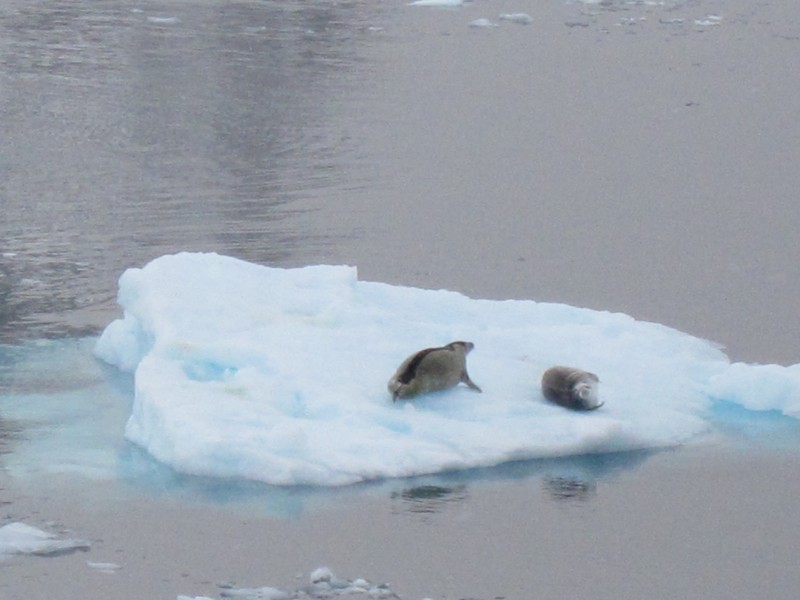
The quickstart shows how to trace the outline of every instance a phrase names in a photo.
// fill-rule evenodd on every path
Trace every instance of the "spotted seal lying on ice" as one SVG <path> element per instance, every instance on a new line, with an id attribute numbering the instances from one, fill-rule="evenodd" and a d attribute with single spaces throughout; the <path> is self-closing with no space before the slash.
<path id="1" fill-rule="evenodd" d="M 599 378 L 595 374 L 577 368 L 562 366 L 556 366 L 546 370 L 541 379 L 541 385 L 544 396 L 549 400 L 564 407 L 575 410 L 594 410 L 601 407 L 604 403 L 598 401 L 598 390 Z"/>
<path id="2" fill-rule="evenodd" d="M 480 393 L 482 390 L 470 379 L 466 367 L 466 356 L 474 347 L 473 342 L 455 341 L 442 347 L 424 349 L 408 357 L 400 366 L 388 383 L 388 387 L 394 402 L 399 398 L 405 398 L 454 387 L 461 382 Z"/>

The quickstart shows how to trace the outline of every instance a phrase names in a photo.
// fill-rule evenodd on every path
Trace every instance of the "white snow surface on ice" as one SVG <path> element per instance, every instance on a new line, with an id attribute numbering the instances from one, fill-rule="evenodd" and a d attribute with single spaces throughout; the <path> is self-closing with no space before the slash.
<path id="1" fill-rule="evenodd" d="M 90 545 L 87 541 L 75 539 L 60 539 L 54 534 L 46 532 L 40 529 L 22 522 L 13 522 L 0 527 L 0 557 L 18 554 L 47 555 L 81 549 L 88 549 Z"/>
<path id="2" fill-rule="evenodd" d="M 800 417 L 800 367 L 735 365 L 713 344 L 655 323 L 639 322 L 626 315 L 531 301 L 474 300 L 455 292 L 417 289 L 358 280 L 355 267 L 315 266 L 293 269 L 270 268 L 215 254 L 183 253 L 157 258 L 143 268 L 131 268 L 120 277 L 118 298 L 125 316 L 107 326 L 94 350 L 98 357 L 135 375 L 135 397 L 125 436 L 177 471 L 196 475 L 246 478 L 279 485 L 341 485 L 381 478 L 400 477 L 487 466 L 514 460 L 675 446 L 709 430 L 713 399 L 727 400 L 754 410 L 776 409 Z M 463 387 L 393 404 L 385 385 L 401 362 L 414 351 L 463 339 L 476 344 L 468 359 L 468 372 L 484 393 Z M 587 413 L 572 412 L 544 401 L 538 384 L 544 369 L 559 364 L 576 366 L 599 374 L 602 409 Z"/>

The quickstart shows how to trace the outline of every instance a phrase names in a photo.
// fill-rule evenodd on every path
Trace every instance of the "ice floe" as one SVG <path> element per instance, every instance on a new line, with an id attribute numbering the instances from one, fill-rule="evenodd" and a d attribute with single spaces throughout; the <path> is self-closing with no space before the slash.
<path id="1" fill-rule="evenodd" d="M 495 27 L 499 26 L 488 18 L 479 18 L 474 20 L 469 23 L 469 27 L 478 28 L 489 28 Z"/>
<path id="2" fill-rule="evenodd" d="M 95 347 L 96 356 L 135 375 L 135 396 L 125 435 L 166 465 L 187 474 L 251 479 L 279 485 L 334 485 L 495 465 L 506 461 L 675 446 L 713 428 L 712 405 L 716 399 L 797 415 L 799 386 L 795 367 L 731 365 L 724 353 L 711 343 L 655 323 L 639 322 L 627 315 L 531 301 L 478 301 L 450 291 L 417 289 L 358 280 L 355 267 L 313 266 L 295 269 L 270 268 L 215 254 L 184 253 L 158 258 L 142 268 L 129 269 L 121 276 L 118 299 L 125 315 L 108 326 Z M 481 395 L 462 386 L 407 402 L 393 403 L 385 385 L 401 361 L 413 351 L 464 339 L 476 344 L 468 359 L 470 376 L 484 390 Z M 545 401 L 538 385 L 542 372 L 555 364 L 577 366 L 599 375 L 602 409 L 578 415 Z"/>

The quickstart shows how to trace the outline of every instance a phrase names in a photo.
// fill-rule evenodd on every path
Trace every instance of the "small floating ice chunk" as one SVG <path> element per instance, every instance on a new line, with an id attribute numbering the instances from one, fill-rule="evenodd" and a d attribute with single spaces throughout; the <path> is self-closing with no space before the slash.
<path id="1" fill-rule="evenodd" d="M 100 562 L 86 561 L 87 566 L 99 572 L 106 573 L 114 573 L 122 568 L 121 565 L 115 563 L 109 562 Z"/>
<path id="2" fill-rule="evenodd" d="M 181 21 L 176 17 L 168 17 L 152 16 L 148 16 L 147 21 L 153 24 L 164 25 L 171 25 L 179 23 Z"/>
<path id="3" fill-rule="evenodd" d="M 508 21 L 519 24 L 527 25 L 533 23 L 533 18 L 529 14 L 525 13 L 503 13 L 498 16 L 500 20 Z"/>
<path id="4" fill-rule="evenodd" d="M 715 15 L 708 15 L 703 19 L 698 19 L 694 20 L 694 24 L 700 26 L 714 26 L 719 25 L 722 20 L 722 17 Z"/>
<path id="5" fill-rule="evenodd" d="M 322 582 L 330 582 L 333 577 L 333 573 L 329 568 L 325 567 L 319 567 L 310 574 L 309 579 L 311 584 L 316 584 Z"/>
<path id="6" fill-rule="evenodd" d="M 88 541 L 76 539 L 58 539 L 56 535 L 21 522 L 14 522 L 0 528 L 0 557 L 17 554 L 25 554 L 45 556 L 75 550 L 86 550 L 91 546 Z"/>
<path id="7" fill-rule="evenodd" d="M 476 28 L 486 28 L 497 27 L 497 24 L 486 18 L 481 18 L 473 20 L 469 23 L 469 27 Z"/>
<path id="8" fill-rule="evenodd" d="M 736 403 L 750 410 L 759 411 L 777 410 L 785 415 L 800 418 L 800 363 L 787 367 L 779 365 L 755 365 L 743 363 L 733 363 L 726 370 L 712 378 L 710 382 L 710 394 L 714 397 Z"/>

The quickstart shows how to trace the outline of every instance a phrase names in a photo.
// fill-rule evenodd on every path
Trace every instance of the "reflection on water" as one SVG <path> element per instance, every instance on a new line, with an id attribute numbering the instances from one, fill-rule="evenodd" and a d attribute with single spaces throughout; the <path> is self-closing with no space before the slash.
<path id="1" fill-rule="evenodd" d="M 653 453 L 645 451 L 525 461 L 492 467 L 405 479 L 384 480 L 331 488 L 315 486 L 275 486 L 252 481 L 203 477 L 181 474 L 159 463 L 138 447 L 126 444 L 120 455 L 118 476 L 131 486 L 149 493 L 179 499 L 183 502 L 244 506 L 282 518 L 296 518 L 311 510 L 343 504 L 365 496 L 390 498 L 392 513 L 426 520 L 470 501 L 472 487 L 480 487 L 488 483 L 521 482 L 529 486 L 533 496 L 542 485 L 548 498 L 557 503 L 586 503 L 596 497 L 598 481 L 610 481 L 620 474 L 637 467 Z"/>
<path id="2" fill-rule="evenodd" d="M 19 426 L 11 421 L 4 419 L 0 415 L 0 455 L 5 454 L 12 451 L 12 443 L 19 437 L 21 430 Z"/>
<path id="3" fill-rule="evenodd" d="M 275 486 L 252 481 L 185 475 L 159 463 L 138 447 L 126 444 L 119 457 L 119 477 L 132 487 L 157 495 L 178 499 L 182 502 L 234 506 L 244 506 L 282 518 L 297 518 L 309 511 L 340 505 L 368 496 L 390 498 L 392 513 L 427 520 L 469 502 L 472 488 L 479 488 L 488 483 L 521 482 L 530 487 L 530 494 L 535 495 L 539 486 L 543 486 L 547 498 L 557 503 L 587 503 L 597 496 L 597 482 L 610 481 L 620 474 L 637 467 L 653 453 L 646 451 L 614 454 L 606 456 L 581 456 L 550 460 L 532 460 L 494 467 L 405 479 L 385 480 L 331 488 L 312 486 Z"/>
<path id="4" fill-rule="evenodd" d="M 591 499 L 596 493 L 596 483 L 593 481 L 586 481 L 578 478 L 554 476 L 545 476 L 542 480 L 546 491 L 553 500 L 562 501 L 573 501 L 571 500 L 585 501 Z"/>
<path id="5" fill-rule="evenodd" d="M 391 499 L 399 503 L 399 512 L 406 512 L 414 514 L 428 514 L 441 512 L 448 504 L 462 502 L 469 497 L 466 483 L 454 486 L 422 485 L 406 488 L 391 493 Z"/>
<path id="6" fill-rule="evenodd" d="M 119 457 L 119 477 L 133 487 L 155 494 L 179 499 L 183 502 L 195 502 L 248 507 L 283 518 L 296 518 L 308 511 L 343 504 L 364 496 L 389 497 L 393 514 L 406 515 L 426 521 L 432 517 L 469 502 L 472 488 L 497 483 L 521 482 L 529 487 L 532 495 L 543 485 L 546 497 L 555 502 L 588 502 L 597 495 L 597 482 L 610 481 L 622 473 L 636 468 L 653 455 L 654 451 L 638 451 L 513 462 L 498 466 L 403 479 L 380 480 L 341 487 L 297 486 L 275 486 L 252 481 L 185 475 L 159 463 L 138 447 L 126 444 Z"/>
<path id="7" fill-rule="evenodd" d="M 655 451 L 638 451 L 511 462 L 488 468 L 472 469 L 410 479 L 385 484 L 404 487 L 390 492 L 395 512 L 426 516 L 445 511 L 449 507 L 469 500 L 471 486 L 479 486 L 487 482 L 535 482 L 543 487 L 547 498 L 555 502 L 586 502 L 597 496 L 597 481 L 612 479 L 625 471 L 634 469 L 650 457 Z M 532 493 L 539 486 L 531 486 Z"/>
<path id="8" fill-rule="evenodd" d="M 547 497 L 556 502 L 563 503 L 580 503 L 590 501 L 598 494 L 597 487 L 598 481 L 610 479 L 622 473 L 636 468 L 656 452 L 655 450 L 578 456 L 555 460 L 545 467 L 541 480 L 543 489 Z"/>
<path id="9" fill-rule="evenodd" d="M 112 1 L 12 2 L 0 14 L 0 118 L 4 124 L 0 153 L 0 342 L 45 336 L 84 335 L 107 323 L 119 274 L 158 255 L 179 250 L 215 250 L 262 263 L 302 263 L 302 250 L 328 244 L 325 233 L 297 232 L 291 218 L 305 209 L 297 203 L 342 181 L 342 168 L 360 159 L 347 123 L 334 117 L 351 104 L 360 65 L 359 48 L 374 37 L 372 3 L 302 2 L 206 3 L 143 2 L 133 7 Z"/>

